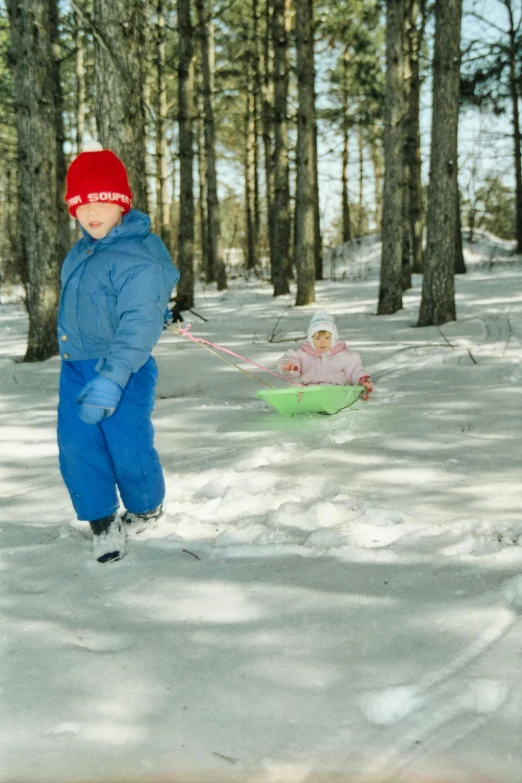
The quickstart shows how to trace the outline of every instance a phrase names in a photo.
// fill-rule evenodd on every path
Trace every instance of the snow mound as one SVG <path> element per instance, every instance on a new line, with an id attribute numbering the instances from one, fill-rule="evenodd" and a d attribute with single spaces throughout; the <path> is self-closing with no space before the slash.
<path id="1" fill-rule="evenodd" d="M 517 607 L 522 607 L 522 575 L 518 575 L 508 580 L 503 583 L 501 591 L 506 600 L 511 604 Z"/>
<path id="2" fill-rule="evenodd" d="M 473 519 L 469 520 L 460 520 L 455 522 L 451 529 L 451 534 L 455 537 L 452 543 L 442 548 L 441 553 L 450 556 L 461 556 L 466 555 L 481 556 L 494 554 L 507 547 L 522 546 L 522 523 L 513 523 L 491 520 L 481 522 Z"/>
<path id="3" fill-rule="evenodd" d="M 507 699 L 509 690 L 506 683 L 494 679 L 478 678 L 470 682 L 469 686 L 462 696 L 461 706 L 467 711 L 483 714 L 489 714 L 497 711 Z"/>
<path id="4" fill-rule="evenodd" d="M 390 687 L 383 690 L 365 693 L 359 701 L 359 705 L 367 720 L 374 724 L 382 726 L 389 726 L 401 720 L 407 715 L 421 706 L 421 700 L 413 686 L 399 686 L 397 687 Z"/>

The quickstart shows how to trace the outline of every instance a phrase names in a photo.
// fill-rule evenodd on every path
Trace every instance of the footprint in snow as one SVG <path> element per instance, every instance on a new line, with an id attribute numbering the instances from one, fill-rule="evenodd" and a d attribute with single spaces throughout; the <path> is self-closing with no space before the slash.
<path id="1" fill-rule="evenodd" d="M 75 723 L 69 722 L 64 722 L 53 726 L 45 731 L 45 736 L 58 736 L 62 735 L 69 736 L 75 736 L 79 734 L 80 730 L 80 725 Z"/>
<path id="2" fill-rule="evenodd" d="M 130 645 L 128 641 L 119 636 L 109 634 L 84 631 L 77 634 L 70 634 L 65 642 L 72 646 L 84 649 L 90 652 L 107 653 L 118 652 L 129 649 Z"/>

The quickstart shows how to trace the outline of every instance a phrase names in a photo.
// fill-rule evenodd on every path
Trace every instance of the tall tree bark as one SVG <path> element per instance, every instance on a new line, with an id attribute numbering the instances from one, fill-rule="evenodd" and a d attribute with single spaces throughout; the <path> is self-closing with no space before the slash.
<path id="1" fill-rule="evenodd" d="M 403 187 L 403 199 L 402 203 L 403 207 L 402 244 L 402 287 L 403 291 L 409 290 L 412 286 L 411 238 L 409 220 L 409 201 L 408 197 L 409 189 L 409 171 L 405 161 L 404 162 Z"/>
<path id="2" fill-rule="evenodd" d="M 403 180 L 403 148 L 405 101 L 404 78 L 404 46 L 405 0 L 389 0 L 387 4 L 386 37 L 386 76 L 384 144 L 385 167 L 382 224 L 382 253 L 378 310 L 378 315 L 391 314 L 402 308 Z"/>
<path id="3" fill-rule="evenodd" d="M 271 271 L 273 267 L 274 249 L 273 251 L 274 231 L 273 224 L 274 176 L 272 135 L 273 97 L 274 92 L 272 74 L 273 48 L 271 42 L 271 32 L 272 28 L 271 15 L 271 0 L 265 0 L 263 51 L 262 107 L 261 112 L 262 134 L 264 157 L 265 187 L 266 196 L 267 226 L 267 241 L 266 245 L 268 249 Z"/>
<path id="4" fill-rule="evenodd" d="M 26 299 L 29 318 L 29 331 L 27 348 L 24 360 L 29 362 L 45 360 L 57 352 L 56 321 L 59 292 L 59 267 L 63 258 L 67 221 L 63 195 L 64 191 L 65 159 L 63 153 L 63 128 L 61 120 L 61 99 L 58 60 L 58 10 L 55 0 L 27 0 L 23 3 L 8 0 L 7 6 L 11 33 L 11 46 L 10 59 L 13 77 L 20 181 L 20 236 L 26 263 Z"/>
<path id="5" fill-rule="evenodd" d="M 116 3 L 112 0 L 94 0 L 95 40 L 95 111 L 99 139 L 103 146 L 115 152 L 126 165 L 133 194 L 133 207 L 148 213 L 146 150 L 146 124 L 144 94 L 144 76 L 146 19 L 142 0 L 128 0 L 125 4 Z"/>
<path id="6" fill-rule="evenodd" d="M 509 55 L 509 72 L 510 92 L 512 107 L 515 171 L 516 193 L 515 214 L 516 212 L 515 223 L 516 239 L 517 243 L 516 252 L 522 254 L 522 156 L 519 107 L 519 87 L 520 75 L 517 82 L 517 55 L 520 56 L 519 45 L 517 41 L 517 31 L 514 20 L 513 9 L 511 0 L 503 0 L 509 15 L 509 36 L 510 40 Z"/>
<path id="7" fill-rule="evenodd" d="M 244 136 L 246 144 L 245 149 L 244 178 L 245 200 L 246 248 L 246 266 L 248 270 L 254 269 L 257 264 L 257 249 L 258 237 L 256 223 L 256 145 L 255 101 L 251 78 L 247 78 L 247 83 L 245 87 L 245 121 Z M 247 67 L 247 77 L 254 76 Z"/>
<path id="8" fill-rule="evenodd" d="M 166 34 L 164 0 L 156 0 L 156 21 L 155 54 L 156 80 L 156 98 L 155 151 L 156 193 L 156 229 L 166 245 L 170 246 L 168 187 L 166 123 L 167 113 L 166 58 Z"/>
<path id="9" fill-rule="evenodd" d="M 210 18 L 205 6 L 205 0 L 196 0 L 197 18 L 197 35 L 199 42 L 202 75 L 205 131 L 205 145 L 208 175 L 207 190 L 207 204 L 209 263 L 209 269 L 214 272 L 218 290 L 223 290 L 227 288 L 227 283 L 221 241 L 220 207 L 218 198 L 215 141 L 215 126 L 213 92 L 213 74 L 211 64 L 212 56 L 209 43 L 209 34 Z"/>
<path id="10" fill-rule="evenodd" d="M 357 237 L 361 237 L 363 233 L 364 200 L 364 143 L 362 127 L 360 124 L 358 130 L 358 141 L 359 163 L 358 201 Z"/>
<path id="11" fill-rule="evenodd" d="M 343 140 L 342 163 L 341 177 L 342 229 L 342 238 L 343 244 L 351 239 L 350 211 L 348 185 L 349 175 L 349 129 L 350 125 L 348 81 L 349 59 L 348 47 L 346 47 L 343 54 L 342 89 L 342 134 Z"/>
<path id="12" fill-rule="evenodd" d="M 76 103 L 75 107 L 76 121 L 76 155 L 80 154 L 82 147 L 85 130 L 86 99 L 85 66 L 84 35 L 80 18 L 78 13 L 74 10 L 73 15 L 75 50 Z"/>
<path id="13" fill-rule="evenodd" d="M 426 13 L 425 8 L 426 0 L 408 0 L 406 36 L 406 56 L 409 72 L 408 109 L 406 120 L 406 136 L 405 145 L 408 189 L 407 198 L 408 211 L 407 219 L 409 232 L 410 254 L 413 273 L 422 273 L 422 250 L 424 225 L 423 214 L 421 170 L 420 129 L 420 82 L 419 53 L 424 34 Z"/>
<path id="14" fill-rule="evenodd" d="M 433 71 L 433 109 L 428 207 L 427 246 L 425 251 L 422 295 L 418 326 L 443 324 L 456 318 L 454 290 L 454 280 L 457 222 L 458 123 L 460 64 L 460 39 L 462 0 L 437 0 L 435 7 L 435 41 Z"/>
<path id="15" fill-rule="evenodd" d="M 193 67 L 194 39 L 190 0 L 177 0 L 178 29 L 179 37 L 178 70 L 178 104 L 180 183 L 180 213 L 178 231 L 178 267 L 181 275 L 177 290 L 178 294 L 186 298 L 188 308 L 194 305 L 194 206 L 193 183 L 193 131 L 194 105 L 194 71 Z"/>
<path id="16" fill-rule="evenodd" d="M 20 190 L 18 182 L 20 173 L 16 153 L 5 160 L 5 168 L 0 171 L 0 186 L 4 195 L 1 213 L 2 221 L 0 240 L 0 285 L 21 282 L 27 288 L 27 269 L 24 260 L 23 243 L 20 239 L 20 207 L 19 200 Z"/>
<path id="17" fill-rule="evenodd" d="M 314 177 L 313 186 L 314 208 L 314 253 L 315 275 L 316 280 L 323 280 L 323 254 L 321 228 L 320 213 L 320 198 L 318 168 L 318 133 L 317 118 L 315 108 L 315 89 L 314 92 L 314 119 L 313 142 L 313 165 Z"/>
<path id="18" fill-rule="evenodd" d="M 295 253 L 297 276 L 297 288 L 296 305 L 304 305 L 315 301 L 315 250 L 316 246 L 315 227 L 314 162 L 315 91 L 314 86 L 315 73 L 312 4 L 309 0 L 295 0 L 296 50 L 296 71 L 298 87 L 298 109 L 297 140 L 296 211 L 295 215 L 296 227 L 296 238 Z"/>
<path id="19" fill-rule="evenodd" d="M 212 282 L 212 276 L 209 272 L 209 243 L 207 204 L 208 204 L 207 189 L 208 176 L 205 146 L 204 125 L 204 118 L 203 97 L 199 78 L 198 83 L 198 109 L 197 132 L 197 158 L 199 191 L 198 204 L 199 209 L 200 239 L 202 267 L 206 282 Z"/>
<path id="20" fill-rule="evenodd" d="M 273 224 L 274 236 L 273 243 L 272 276 L 275 296 L 289 293 L 288 273 L 289 265 L 290 215 L 289 206 L 289 175 L 287 109 L 289 73 L 288 54 L 289 0 L 274 0 L 272 16 L 272 39 L 274 51 L 274 183 Z"/>
<path id="21" fill-rule="evenodd" d="M 176 199 L 177 168 L 179 161 L 174 149 L 176 145 L 174 143 L 174 131 L 169 146 L 171 151 L 169 157 L 169 165 L 171 172 L 170 186 L 171 196 L 169 207 L 170 243 L 170 249 L 172 257 L 177 256 L 177 249 L 179 222 L 179 203 Z"/>
<path id="22" fill-rule="evenodd" d="M 456 218 L 456 240 L 455 263 L 455 274 L 465 274 L 467 271 L 463 252 L 462 229 L 460 202 L 460 191 L 457 192 L 456 211 L 457 211 Z"/>
<path id="23" fill-rule="evenodd" d="M 374 171 L 374 187 L 375 209 L 375 221 L 377 233 L 381 233 L 382 227 L 382 185 L 383 181 L 382 158 L 382 151 L 380 141 L 374 127 L 374 136 L 371 147 L 372 162 Z"/>
<path id="24" fill-rule="evenodd" d="M 259 251 L 258 247 L 261 223 L 260 208 L 259 177 L 259 148 L 258 144 L 259 136 L 259 119 L 261 100 L 261 49 L 260 30 L 259 26 L 260 18 L 259 0 L 252 0 L 253 38 L 252 45 L 252 49 L 254 53 L 253 66 L 253 104 L 252 108 L 253 122 L 253 134 L 255 141 L 253 149 L 254 191 L 254 221 L 256 237 L 256 264 Z"/>
<path id="25" fill-rule="evenodd" d="M 412 42 L 412 29 L 414 22 L 412 18 L 414 11 L 413 6 L 416 0 L 405 0 L 404 59 L 404 95 L 406 107 L 404 120 L 403 165 L 402 185 L 403 189 L 402 202 L 403 215 L 402 226 L 402 287 L 404 292 L 412 287 L 412 243 L 410 219 L 410 183 L 411 177 L 410 154 L 411 150 L 409 145 L 410 129 L 410 108 L 412 81 L 411 54 Z"/>
<path id="26" fill-rule="evenodd" d="M 308 47 L 312 58 L 312 70 L 313 78 L 311 86 L 312 88 L 312 104 L 311 108 L 312 112 L 313 128 L 313 189 L 314 211 L 314 250 L 315 280 L 323 280 L 323 265 L 322 242 L 320 216 L 320 199 L 318 165 L 318 132 L 316 102 L 315 79 L 315 67 L 314 63 L 315 49 L 314 22 L 314 0 L 309 0 L 309 13 L 311 29 L 311 41 Z"/>

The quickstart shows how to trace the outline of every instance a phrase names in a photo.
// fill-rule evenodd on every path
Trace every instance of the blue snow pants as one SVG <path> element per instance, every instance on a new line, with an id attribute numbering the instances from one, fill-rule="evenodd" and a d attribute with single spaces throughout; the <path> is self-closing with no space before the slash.
<path id="1" fill-rule="evenodd" d="M 98 360 L 64 361 L 61 369 L 58 414 L 58 439 L 60 468 L 78 519 L 91 521 L 108 516 L 118 510 L 119 504 L 117 489 L 127 510 L 136 513 L 142 513 L 156 508 L 162 503 L 165 493 L 165 483 L 158 455 L 154 447 L 154 429 L 151 421 L 157 372 L 156 361 L 151 357 L 139 371 L 131 375 L 118 407 L 112 416 L 96 425 L 84 423 L 79 416 L 76 400 L 85 385 L 96 376 L 95 366 Z"/>

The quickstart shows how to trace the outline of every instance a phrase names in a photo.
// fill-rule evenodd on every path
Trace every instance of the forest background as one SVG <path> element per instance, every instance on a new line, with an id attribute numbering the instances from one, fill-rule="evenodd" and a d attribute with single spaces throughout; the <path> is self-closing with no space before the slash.
<path id="1" fill-rule="evenodd" d="M 413 271 L 424 275 L 418 325 L 441 324 L 456 318 L 453 275 L 465 272 L 461 233 L 481 228 L 515 242 L 515 252 L 522 252 L 522 180 L 519 103 L 522 86 L 522 0 L 272 0 L 125 0 L 5 0 L 0 5 L 0 290 L 21 285 L 30 319 L 26 361 L 43 360 L 57 352 L 55 327 L 61 262 L 79 232 L 68 217 L 63 198 L 67 165 L 91 138 L 114 150 L 127 164 L 136 207 L 151 214 L 153 229 L 164 239 L 183 275 L 176 293 L 186 308 L 194 305 L 196 279 L 225 290 L 230 274 L 255 275 L 271 283 L 275 296 L 288 293 L 294 280 L 297 306 L 315 301 L 315 281 L 323 278 L 323 250 L 330 247 L 344 248 L 366 234 L 381 233 L 382 251 L 378 314 L 399 311 Z"/>

